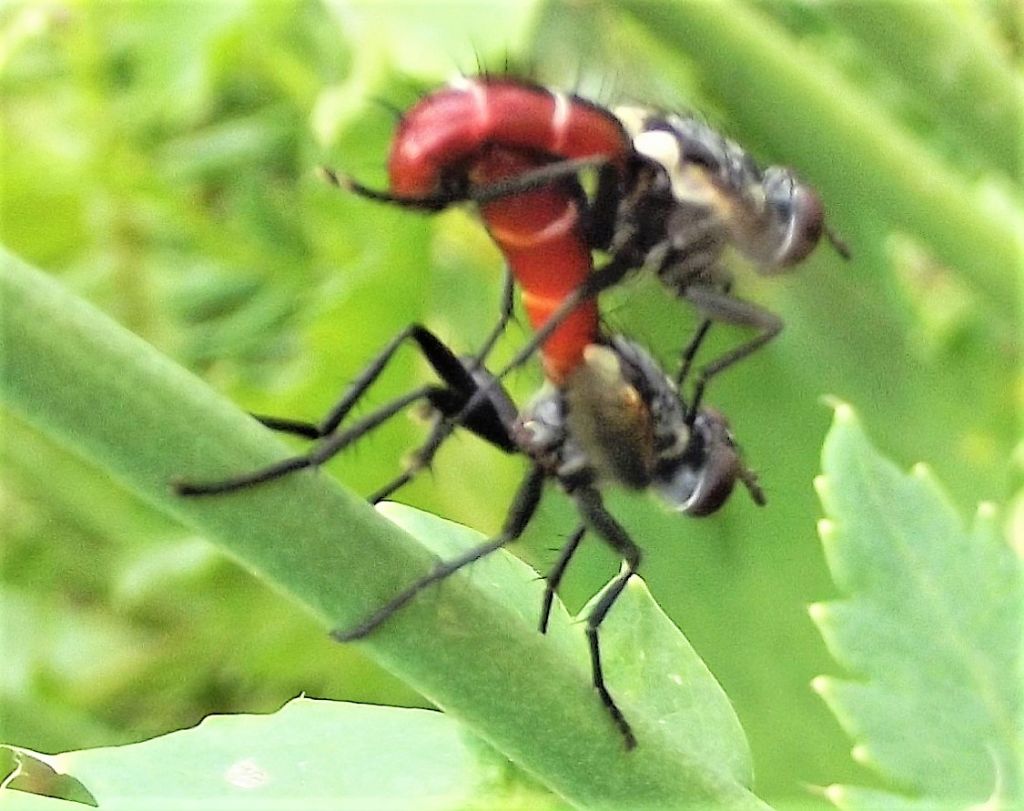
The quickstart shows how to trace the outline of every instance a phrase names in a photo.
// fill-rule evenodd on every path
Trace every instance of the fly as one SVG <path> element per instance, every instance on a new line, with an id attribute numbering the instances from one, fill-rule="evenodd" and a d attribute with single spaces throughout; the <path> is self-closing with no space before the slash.
<path id="1" fill-rule="evenodd" d="M 425 97 L 403 116 L 392 143 L 389 161 L 390 191 L 380 192 L 329 172 L 330 178 L 363 196 L 423 210 L 437 210 L 465 200 L 477 202 L 487 225 L 488 207 L 578 175 L 583 167 L 596 167 L 599 179 L 593 196 L 581 198 L 578 221 L 587 250 L 608 252 L 608 262 L 582 279 L 571 277 L 576 286 L 498 378 L 541 346 L 577 306 L 641 268 L 653 270 L 674 295 L 693 304 L 707 319 L 755 329 L 758 334 L 702 367 L 693 378 L 697 404 L 709 379 L 767 344 L 784 326 L 778 315 L 732 294 L 732 278 L 722 259 L 730 248 L 747 257 L 761 273 L 780 273 L 806 259 L 824 235 L 845 259 L 850 252 L 826 225 L 820 196 L 788 167 L 770 166 L 762 170 L 744 149 L 695 117 L 636 107 L 606 109 L 575 95 L 555 92 L 522 80 L 484 76 L 462 79 Z M 534 167 L 499 179 L 475 177 L 471 170 L 494 149 L 521 153 L 534 162 Z M 537 274 L 563 278 L 564 265 L 556 258 Z M 679 370 L 679 381 L 689 374 L 688 362 Z M 536 279 L 519 280 L 529 292 Z"/>
<path id="2" fill-rule="evenodd" d="M 674 383 L 643 348 L 621 336 L 599 336 L 584 349 L 582 361 L 559 385 L 548 383 L 524 409 L 518 409 L 502 386 L 483 367 L 487 351 L 470 358 L 459 358 L 428 329 L 414 324 L 398 334 L 365 369 L 320 425 L 266 417 L 258 418 L 268 427 L 320 441 L 311 451 L 227 480 L 204 482 L 176 481 L 175 490 L 184 497 L 210 496 L 243 490 L 322 464 L 412 404 L 425 401 L 438 413 L 435 428 L 452 420 L 504 452 L 525 456 L 529 468 L 513 499 L 500 532 L 490 540 L 432 568 L 354 626 L 331 633 L 339 642 L 365 638 L 425 589 L 484 556 L 519 539 L 535 515 L 545 482 L 552 481 L 573 501 L 580 519 L 547 576 L 538 630 L 545 633 L 554 596 L 573 555 L 587 532 L 597 535 L 623 559 L 625 565 L 604 590 L 585 621 L 594 688 L 629 750 L 636 746 L 635 732 L 605 684 L 598 629 L 642 561 L 641 549 L 605 506 L 600 492 L 609 485 L 654 492 L 675 511 L 694 516 L 710 515 L 722 507 L 739 481 L 759 506 L 766 503 L 755 474 L 744 464 L 725 417 L 711 408 L 692 409 L 683 402 Z M 415 389 L 343 428 L 343 421 L 403 344 L 412 341 L 442 381 Z M 373 501 L 396 490 L 394 481 L 372 496 Z"/>

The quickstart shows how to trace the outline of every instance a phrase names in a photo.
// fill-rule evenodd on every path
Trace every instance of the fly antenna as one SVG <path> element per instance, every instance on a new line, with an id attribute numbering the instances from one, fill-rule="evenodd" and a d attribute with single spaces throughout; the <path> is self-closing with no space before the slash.
<path id="1" fill-rule="evenodd" d="M 739 478 L 746 488 L 753 502 L 758 506 L 766 506 L 767 500 L 763 488 L 761 487 L 757 473 L 740 461 L 738 475 Z"/>
<path id="2" fill-rule="evenodd" d="M 474 43 L 473 48 L 474 59 L 476 68 L 476 72 L 475 76 L 486 79 L 488 74 L 482 55 L 481 50 Z M 467 78 L 464 73 L 463 74 L 463 78 Z"/>
<path id="3" fill-rule="evenodd" d="M 340 188 L 343 185 L 337 172 L 332 168 L 325 165 L 318 165 L 315 171 L 317 175 L 321 180 Z"/>
<path id="4" fill-rule="evenodd" d="M 837 235 L 838 234 L 826 225 L 824 231 L 826 237 L 833 248 L 843 259 L 848 261 L 852 259 L 852 253 L 846 242 Z"/>
<path id="5" fill-rule="evenodd" d="M 369 100 L 374 104 L 392 115 L 395 121 L 401 121 L 404 114 L 403 110 L 391 101 L 381 96 L 374 96 Z"/>

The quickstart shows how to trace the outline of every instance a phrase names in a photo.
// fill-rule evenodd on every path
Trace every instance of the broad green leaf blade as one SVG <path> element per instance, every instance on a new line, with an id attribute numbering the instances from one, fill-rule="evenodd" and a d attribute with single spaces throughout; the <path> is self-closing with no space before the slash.
<path id="1" fill-rule="evenodd" d="M 636 731 L 642 748 L 646 729 L 657 730 L 660 741 L 726 784 L 731 782 L 750 787 L 754 781 L 748 742 L 726 694 L 682 633 L 663 612 L 640 577 L 633 577 L 599 629 L 606 683 Z M 500 552 L 474 564 L 468 575 L 503 601 L 520 609 L 522 620 L 532 626 L 537 624 L 543 588 L 534 571 L 513 555 Z M 385 504 L 381 511 L 437 554 L 447 558 L 483 541 L 483 535 L 426 513 L 396 504 Z M 546 637 L 566 657 L 576 661 L 582 673 L 590 675 L 589 653 L 583 630 L 588 612 L 601 595 L 596 595 L 575 619 L 569 616 L 560 600 L 555 600 Z M 452 617 L 452 622 L 472 622 L 471 618 Z"/>
<path id="2" fill-rule="evenodd" d="M 685 637 L 655 601 L 643 580 L 634 576 L 600 627 L 600 641 L 606 681 L 615 699 L 625 707 L 634 702 L 653 715 L 675 748 L 689 757 L 704 759 L 709 769 L 747 786 L 753 785 L 753 767 L 748 742 L 728 697 Z M 600 595 L 596 595 L 577 617 L 581 627 Z"/>
<path id="3" fill-rule="evenodd" d="M 509 607 L 524 626 L 533 629 L 538 626 L 543 587 L 537 572 L 513 554 L 500 550 L 475 562 L 464 570 L 465 576 L 495 599 Z M 449 559 L 486 540 L 484 535 L 468 527 L 399 503 L 385 502 L 378 506 L 378 511 L 417 540 L 439 558 Z M 582 636 L 560 600 L 556 599 L 553 604 L 546 644 L 557 648 L 560 654 L 578 665 L 581 671 L 586 670 L 588 660 Z M 443 619 L 454 624 L 474 622 L 472 617 L 451 616 Z M 422 598 L 431 601 L 431 596 L 424 594 Z M 442 583 L 440 591 L 447 587 Z"/>
<path id="4" fill-rule="evenodd" d="M 350 627 L 431 566 L 431 554 L 325 475 L 306 473 L 224 498 L 186 499 L 175 497 L 168 484 L 176 476 L 217 477 L 263 465 L 287 456 L 285 448 L 258 425 L 146 344 L 8 253 L 0 255 L 0 292 L 4 297 L 2 398 L 26 419 L 58 441 L 106 469 L 143 498 L 210 538 L 262 577 L 309 608 L 326 628 Z M 522 607 L 511 608 L 467 572 L 451 578 L 429 599 L 414 600 L 361 645 L 367 652 L 568 801 L 586 807 L 717 805 L 736 808 L 763 807 L 747 788 L 678 751 L 648 712 L 632 705 L 642 746 L 628 755 L 597 700 L 581 660 L 537 633 Z M 505 578 L 526 577 L 509 569 Z"/>
<path id="5" fill-rule="evenodd" d="M 196 727 L 135 744 L 80 751 L 45 757 L 49 764 L 80 782 L 104 810 L 143 811 L 147 808 L 267 808 L 298 807 L 314 809 L 444 809 L 471 806 L 513 808 L 555 808 L 558 801 L 519 782 L 508 781 L 509 764 L 441 713 L 299 698 L 272 715 L 225 715 L 208 717 Z M 19 796 L 10 793 L 3 801 L 16 803 Z M 68 803 L 68 809 L 84 807 Z"/>
<path id="6" fill-rule="evenodd" d="M 1020 561 L 1001 535 L 994 509 L 984 504 L 970 532 L 923 465 L 906 475 L 872 449 L 849 406 L 840 405 L 823 450 L 823 475 L 816 483 L 828 518 L 821 522 L 821 534 L 832 576 L 848 599 L 812 606 L 812 614 L 834 656 L 859 679 L 855 681 L 821 677 L 814 684 L 856 742 L 854 755 L 921 799 L 947 803 L 977 803 L 991 797 L 1020 799 L 1023 745 L 1021 735 L 1022 686 L 1021 673 L 1022 598 Z"/>

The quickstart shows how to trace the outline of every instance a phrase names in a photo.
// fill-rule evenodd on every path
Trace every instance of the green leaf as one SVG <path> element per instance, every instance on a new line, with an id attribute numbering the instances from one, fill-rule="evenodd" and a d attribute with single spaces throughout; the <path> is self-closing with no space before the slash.
<path id="1" fill-rule="evenodd" d="M 814 605 L 811 613 L 835 658 L 857 677 L 856 681 L 819 676 L 814 685 L 855 741 L 854 755 L 922 802 L 936 804 L 1021 801 L 1022 780 L 1022 597 L 1021 562 L 1002 536 L 994 507 L 983 504 L 969 531 L 927 469 L 920 465 L 906 475 L 872 449 L 849 406 L 840 405 L 823 450 L 823 476 L 816 482 L 827 516 L 820 527 L 827 560 L 844 600 Z M 833 786 L 828 794 L 846 807 L 878 807 L 877 794 Z"/>
<path id="2" fill-rule="evenodd" d="M 636 702 L 651 711 L 677 751 L 689 758 L 699 759 L 743 785 L 753 785 L 753 766 L 746 738 L 728 698 L 688 641 L 655 601 L 643 580 L 634 576 L 601 627 L 600 643 L 606 679 L 617 700 L 623 703 Z M 601 595 L 596 595 L 576 618 L 581 624 Z"/>
<path id="3" fill-rule="evenodd" d="M 633 577 L 601 626 L 600 640 L 605 676 L 610 690 L 625 710 L 632 723 L 645 713 L 665 736 L 665 743 L 687 760 L 702 763 L 704 768 L 747 787 L 753 783 L 753 770 L 746 738 L 727 696 L 682 633 L 663 612 L 640 577 Z M 473 565 L 470 576 L 502 601 L 518 609 L 522 621 L 536 626 L 540 599 L 536 573 L 515 556 L 494 554 Z M 485 539 L 479 533 L 409 507 L 391 503 L 381 506 L 386 515 L 440 556 L 451 557 Z M 575 659 L 584 670 L 590 668 L 581 629 L 599 594 L 573 619 L 557 599 L 552 610 L 547 637 L 569 658 Z"/>
<path id="4" fill-rule="evenodd" d="M 328 477 L 309 472 L 227 497 L 187 500 L 174 495 L 168 483 L 178 475 L 207 479 L 266 464 L 287 455 L 284 447 L 259 425 L 153 349 L 9 254 L 2 254 L 0 286 L 4 302 L 0 396 L 29 422 L 110 472 L 138 495 L 216 542 L 254 572 L 302 603 L 328 628 L 351 626 L 432 565 L 432 555 Z M 764 807 L 734 775 L 744 755 L 729 754 L 725 763 L 707 761 L 722 754 L 723 746 L 693 749 L 672 732 L 676 725 L 695 725 L 705 707 L 693 706 L 686 717 L 661 718 L 662 699 L 649 706 L 646 690 L 623 700 L 623 710 L 632 719 L 641 746 L 627 754 L 592 688 L 581 629 L 572 627 L 573 637 L 546 638 L 537 633 L 535 613 L 541 587 L 531 571 L 499 554 L 482 575 L 467 570 L 410 604 L 362 644 L 367 652 L 570 802 L 586 807 L 673 806 L 699 803 L 738 808 Z M 670 674 L 697 673 L 693 664 L 675 663 Z M 435 524 L 428 534 L 455 535 L 447 524 Z"/>
<path id="5" fill-rule="evenodd" d="M 131 745 L 71 752 L 53 756 L 17 751 L 23 770 L 37 773 L 46 766 L 74 779 L 103 810 L 174 807 L 272 809 L 287 807 L 318 809 L 378 808 L 433 809 L 464 807 L 557 808 L 554 798 L 508 779 L 508 764 L 444 715 L 432 711 L 384 707 L 298 698 L 271 715 L 212 715 L 196 727 Z M 2 793 L 4 808 L 17 805 L 23 794 Z M 84 806 L 72 802 L 53 804 L 53 808 L 80 809 Z M 65 777 L 60 785 L 55 778 L 51 787 L 55 794 L 71 782 Z M 19 788 L 21 777 L 12 780 L 11 788 Z"/>

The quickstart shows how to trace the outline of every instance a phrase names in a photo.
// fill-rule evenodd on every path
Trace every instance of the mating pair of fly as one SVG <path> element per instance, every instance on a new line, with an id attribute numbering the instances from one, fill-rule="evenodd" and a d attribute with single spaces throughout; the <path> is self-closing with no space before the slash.
<path id="1" fill-rule="evenodd" d="M 412 325 L 398 334 L 353 382 L 340 401 L 319 424 L 258 416 L 267 427 L 319 441 L 312 451 L 225 481 L 177 483 L 180 495 L 203 496 L 240 490 L 321 464 L 411 404 L 426 401 L 436 413 L 435 424 L 407 470 L 369 497 L 374 503 L 391 495 L 431 462 L 439 447 L 457 426 L 468 430 L 505 452 L 524 455 L 529 466 L 498 536 L 454 559 L 440 563 L 354 627 L 333 633 L 341 642 L 364 638 L 424 589 L 521 536 L 536 511 L 545 481 L 552 478 L 573 501 L 581 519 L 547 576 L 539 630 L 545 632 L 553 597 L 570 560 L 587 531 L 596 534 L 621 556 L 625 564 L 594 605 L 586 623 L 595 689 L 629 749 L 637 744 L 632 728 L 605 685 L 597 630 L 641 562 L 641 550 L 604 505 L 599 489 L 608 484 L 655 491 L 673 510 L 699 517 L 717 511 L 740 481 L 758 505 L 766 503 L 755 474 L 744 464 L 725 417 L 702 403 L 708 380 L 769 342 L 783 327 L 777 315 L 734 296 L 723 258 L 729 249 L 742 254 L 764 273 L 780 272 L 803 260 L 825 235 L 844 258 L 849 252 L 826 226 L 819 196 L 785 167 L 759 168 L 743 149 L 694 117 L 635 107 L 607 109 L 577 96 L 555 92 L 517 78 L 483 76 L 463 79 L 423 97 L 400 119 L 388 159 L 390 189 L 378 192 L 327 170 L 328 179 L 364 197 L 423 211 L 437 211 L 459 203 L 473 202 L 508 266 L 500 319 L 482 349 L 470 358 L 459 357 L 424 326 Z M 654 272 L 675 296 L 691 303 L 703 319 L 681 352 L 679 369 L 671 377 L 636 342 L 601 330 L 597 296 L 635 271 Z M 442 382 L 420 387 L 342 428 L 353 407 L 405 342 L 414 342 Z M 484 364 L 511 316 L 515 283 L 535 333 L 507 366 L 493 374 Z M 501 378 L 539 351 L 548 383 L 525 408 L 518 408 L 501 385 Z M 712 322 L 754 328 L 754 337 L 698 368 L 694 361 Z M 591 193 L 585 191 L 580 177 L 585 171 L 597 174 Z M 600 267 L 593 266 L 595 251 L 608 257 Z"/>

